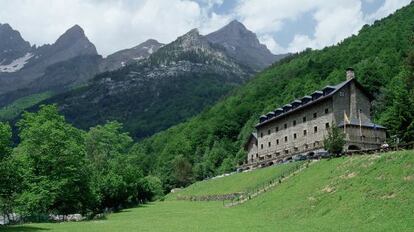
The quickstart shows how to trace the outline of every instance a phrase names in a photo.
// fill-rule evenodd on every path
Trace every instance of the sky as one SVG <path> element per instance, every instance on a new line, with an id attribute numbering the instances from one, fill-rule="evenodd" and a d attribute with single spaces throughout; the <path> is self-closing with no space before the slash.
<path id="1" fill-rule="evenodd" d="M 301 51 L 307 48 L 319 49 L 339 42 L 345 38 L 357 33 L 366 24 L 371 24 L 376 20 L 383 18 L 400 8 L 409 4 L 410 0 L 0 0 L 0 23 L 8 23 L 22 34 L 23 38 L 33 44 L 40 45 L 52 43 L 69 28 L 76 24 L 80 25 L 91 42 L 95 44 L 99 53 L 105 56 L 122 49 L 133 47 L 146 40 L 151 38 L 167 44 L 193 28 L 199 28 L 200 34 L 207 34 L 220 28 L 235 19 L 241 22 L 250 30 L 256 33 L 261 43 L 265 44 L 273 53 L 278 54 Z"/>

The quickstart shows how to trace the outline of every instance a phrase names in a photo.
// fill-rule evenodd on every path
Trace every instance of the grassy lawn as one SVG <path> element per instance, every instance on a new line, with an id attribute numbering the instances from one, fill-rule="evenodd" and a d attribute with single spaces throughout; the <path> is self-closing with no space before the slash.
<path id="1" fill-rule="evenodd" d="M 284 173 L 294 166 L 301 164 L 299 163 L 289 163 L 255 170 L 250 172 L 238 173 L 232 175 L 219 178 L 213 179 L 197 182 L 186 188 L 176 193 L 167 195 L 167 199 L 173 199 L 177 196 L 189 196 L 212 195 L 229 194 L 231 193 L 244 192 L 249 190 L 263 185 L 276 178 L 280 177 L 280 175 Z"/>
<path id="2" fill-rule="evenodd" d="M 312 165 L 300 173 L 275 188 L 244 204 L 231 208 L 223 208 L 222 202 L 192 202 L 171 200 L 162 202 L 158 202 L 112 214 L 105 220 L 83 222 L 30 224 L 12 227 L 7 227 L 4 231 L 130 231 L 414 231 L 414 151 L 393 152 L 378 156 L 360 156 L 323 160 Z M 270 168 L 242 174 L 247 176 L 254 175 L 258 172 L 267 172 Z M 224 181 L 228 178 L 236 178 L 236 175 L 216 180 Z M 239 184 L 244 185 L 244 181 L 237 179 Z"/>

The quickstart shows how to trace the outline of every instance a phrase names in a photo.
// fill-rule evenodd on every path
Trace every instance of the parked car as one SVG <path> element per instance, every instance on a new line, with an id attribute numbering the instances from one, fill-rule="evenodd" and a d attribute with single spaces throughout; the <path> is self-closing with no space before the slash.
<path id="1" fill-rule="evenodd" d="M 305 160 L 308 158 L 306 156 L 302 155 L 298 154 L 300 155 L 297 155 L 293 156 L 293 160 L 296 161 L 300 161 Z"/>
<path id="2" fill-rule="evenodd" d="M 317 155 L 321 158 L 329 158 L 333 157 L 333 154 L 330 153 L 326 151 L 321 151 L 323 152 L 318 152 L 318 154 Z"/>

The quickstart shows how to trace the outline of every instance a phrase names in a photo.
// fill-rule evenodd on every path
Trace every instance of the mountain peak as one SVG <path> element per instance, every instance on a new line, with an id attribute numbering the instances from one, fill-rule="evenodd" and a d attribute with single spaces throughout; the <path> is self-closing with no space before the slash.
<path id="1" fill-rule="evenodd" d="M 196 36 L 198 37 L 200 36 L 199 31 L 197 28 L 194 28 L 192 29 L 181 37 L 192 37 Z"/>
<path id="2" fill-rule="evenodd" d="M 198 29 L 196 27 L 185 34 L 177 38 L 178 39 L 171 44 L 175 44 L 182 48 L 188 49 L 192 49 L 198 47 L 202 47 L 203 45 L 206 41 L 203 41 L 202 37 L 199 33 Z"/>
<path id="3" fill-rule="evenodd" d="M 135 47 L 135 48 L 145 46 L 151 46 L 153 45 L 158 46 L 162 45 L 161 43 L 154 39 L 149 39 L 140 44 Z"/>
<path id="4" fill-rule="evenodd" d="M 77 24 L 75 24 L 75 25 L 68 29 L 67 32 L 68 33 L 77 33 L 83 35 L 84 35 L 84 31 L 82 27 L 81 27 Z"/>
<path id="5" fill-rule="evenodd" d="M 0 24 L 0 64 L 8 64 L 17 58 L 22 57 L 31 50 L 30 43 L 24 40 L 21 35 L 18 31 L 13 29 L 9 24 L 5 23 L 6 24 Z"/>
<path id="6" fill-rule="evenodd" d="M 239 21 L 235 19 L 233 20 L 224 27 L 227 27 L 238 28 L 246 30 L 248 29 Z"/>
<path id="7" fill-rule="evenodd" d="M 278 59 L 269 51 L 265 45 L 261 44 L 256 35 L 256 34 L 249 30 L 240 22 L 235 19 L 228 24 L 220 29 L 205 36 L 209 42 L 222 45 L 226 50 L 229 55 L 233 58 L 244 64 L 249 66 L 256 70 L 260 70 L 269 65 Z"/>
<path id="8" fill-rule="evenodd" d="M 69 40 L 76 40 L 82 38 L 86 38 L 86 36 L 83 29 L 78 25 L 74 25 L 62 34 L 57 41 L 66 39 Z"/>
<path id="9" fill-rule="evenodd" d="M 61 35 L 53 45 L 55 48 L 59 50 L 64 49 L 71 47 L 73 47 L 74 51 L 73 49 L 74 54 L 93 54 L 93 55 L 97 54 L 96 48 L 95 47 L 89 40 L 86 36 L 83 29 L 78 25 L 74 25 Z"/>
<path id="10" fill-rule="evenodd" d="M 8 23 L 2 24 L 0 22 L 0 30 L 5 30 L 12 31 L 13 29 Z"/>

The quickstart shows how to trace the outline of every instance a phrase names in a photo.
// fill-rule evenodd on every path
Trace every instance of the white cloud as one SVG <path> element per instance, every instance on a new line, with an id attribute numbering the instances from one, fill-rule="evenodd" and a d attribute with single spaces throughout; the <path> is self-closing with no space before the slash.
<path id="1" fill-rule="evenodd" d="M 375 20 L 383 18 L 387 16 L 403 6 L 407 5 L 412 1 L 410 0 L 385 0 L 384 4 L 375 12 L 374 13 L 367 16 L 366 19 L 367 21 L 371 23 L 372 22 Z"/>
<path id="2" fill-rule="evenodd" d="M 298 0 L 283 1 L 265 0 L 258 0 L 252 1 L 246 0 L 242 0 L 236 9 L 235 8 L 236 13 L 245 25 L 257 33 L 272 33 L 281 30 L 283 25 L 283 20 L 291 20 L 295 19 L 305 12 L 312 10 L 315 6 L 314 1 Z"/>
<path id="3" fill-rule="evenodd" d="M 140 1 L 116 0 L 99 1 L 95 0 L 55 0 L 51 1 L 39 0 L 0 0 L 0 22 L 7 23 L 21 32 L 23 37 L 27 40 L 38 45 L 46 43 L 53 43 L 62 33 L 75 24 L 79 24 L 84 30 L 89 39 L 96 45 L 99 52 L 106 55 L 120 49 L 134 46 L 150 38 L 154 38 L 162 42 L 170 42 L 178 36 L 190 30 L 203 24 L 202 18 L 205 18 L 199 4 L 188 0 L 171 0 L 167 1 L 157 0 L 144 0 Z M 216 21 L 217 15 L 212 19 Z"/>
<path id="4" fill-rule="evenodd" d="M 369 15 L 364 15 L 361 8 L 361 1 L 372 2 L 377 0 L 312 0 L 291 0 L 287 1 L 277 0 L 238 0 L 234 9 L 227 9 L 225 15 L 214 12 L 213 8 L 224 5 L 224 0 L 75 0 L 0 0 L 0 23 L 10 23 L 12 27 L 20 31 L 25 39 L 38 45 L 46 43 L 53 43 L 62 33 L 75 24 L 79 24 L 84 30 L 89 39 L 94 43 L 101 54 L 107 55 L 118 50 L 134 46 L 150 38 L 154 38 L 162 42 L 167 43 L 195 27 L 199 27 L 202 34 L 206 34 L 223 26 L 233 19 L 238 19 L 259 36 L 260 41 L 265 44 L 275 53 L 294 52 L 302 50 L 308 47 L 319 48 L 336 43 L 349 36 L 358 32 L 362 25 L 384 17 L 410 2 L 410 0 L 385 0 L 384 4 L 375 12 Z M 289 45 L 284 47 L 280 46 L 275 34 L 284 30 L 288 21 L 303 20 L 302 15 L 310 12 L 316 24 L 312 34 L 307 34 L 303 31 L 297 31 Z"/>
<path id="5" fill-rule="evenodd" d="M 236 10 L 236 14 L 246 26 L 256 32 L 263 43 L 267 45 L 270 50 L 276 53 L 293 52 L 300 51 L 309 47 L 316 49 L 335 44 L 347 37 L 357 33 L 360 28 L 365 24 L 386 16 L 410 2 L 410 0 L 385 0 L 384 4 L 377 11 L 371 15 L 365 16 L 362 11 L 362 1 L 367 1 L 372 3 L 375 0 L 332 0 L 328 1 L 322 0 L 316 0 L 312 1 L 302 0 L 277 1 L 271 0 L 256 0 L 254 1 L 242 0 Z M 281 48 L 276 42 L 277 38 L 274 38 L 275 33 L 283 30 L 287 20 L 297 20 L 302 14 L 311 12 L 316 23 L 313 34 L 309 35 L 299 31 L 294 35 L 292 40 L 287 47 Z"/>
<path id="6" fill-rule="evenodd" d="M 344 5 L 339 3 L 325 6 L 316 10 L 314 17 L 317 23 L 312 39 L 311 37 L 304 35 L 296 35 L 288 48 L 289 53 L 290 52 L 300 51 L 309 47 L 318 49 L 328 45 L 332 45 L 349 36 L 357 33 L 360 28 L 364 25 L 363 15 L 361 9 L 361 3 L 358 1 L 346 1 Z"/>
<path id="7" fill-rule="evenodd" d="M 280 46 L 274 38 L 273 36 L 267 35 L 263 35 L 258 37 L 259 41 L 267 46 L 267 47 L 272 53 L 277 54 L 285 53 L 287 51 L 282 47 Z"/>

